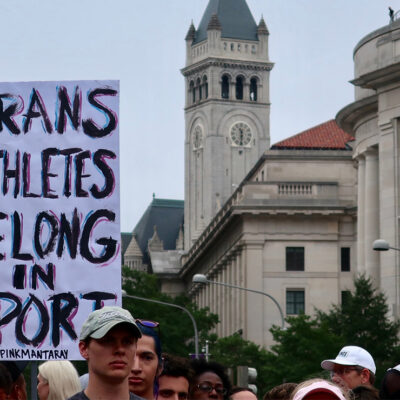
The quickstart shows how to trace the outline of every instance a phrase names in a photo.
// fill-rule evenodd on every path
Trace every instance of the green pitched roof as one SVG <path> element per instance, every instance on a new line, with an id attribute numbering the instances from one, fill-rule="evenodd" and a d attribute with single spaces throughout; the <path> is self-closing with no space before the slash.
<path id="1" fill-rule="evenodd" d="M 155 225 L 157 228 L 157 233 L 159 237 L 163 242 L 164 246 L 164 250 L 172 250 L 176 249 L 176 240 L 179 234 L 180 227 L 183 226 L 184 202 L 183 200 L 177 200 L 153 198 L 152 202 L 147 209 L 135 227 L 132 233 L 136 234 L 136 240 L 143 254 L 143 262 L 147 264 L 149 263 L 149 257 L 147 249 L 149 239 L 153 236 Z"/>
<path id="2" fill-rule="evenodd" d="M 216 14 L 220 23 L 222 28 L 221 37 L 242 40 L 258 40 L 257 33 L 257 25 L 245 0 L 210 0 L 197 30 L 193 44 L 198 43 L 206 39 L 207 39 L 207 29 L 210 21 L 213 14 Z"/>

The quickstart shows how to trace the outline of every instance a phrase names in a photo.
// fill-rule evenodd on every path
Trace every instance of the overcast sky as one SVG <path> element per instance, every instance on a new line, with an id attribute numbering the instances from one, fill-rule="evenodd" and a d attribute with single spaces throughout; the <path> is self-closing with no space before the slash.
<path id="1" fill-rule="evenodd" d="M 180 72 L 185 60 L 185 36 L 192 19 L 196 29 L 209 0 L 62 0 L 0 0 L 0 81 L 100 79 L 119 79 L 121 86 L 120 116 L 121 182 L 121 231 L 131 231 L 151 201 L 153 192 L 159 198 L 183 199 L 184 165 L 183 145 L 184 141 L 184 82 Z M 348 81 L 353 77 L 353 49 L 362 36 L 389 23 L 388 5 L 396 11 L 400 9 L 400 0 L 246 0 L 257 23 L 263 15 L 270 32 L 269 43 L 270 60 L 275 64 L 270 76 L 271 106 L 271 144 L 335 117 L 336 113 L 353 99 L 353 87 Z"/>

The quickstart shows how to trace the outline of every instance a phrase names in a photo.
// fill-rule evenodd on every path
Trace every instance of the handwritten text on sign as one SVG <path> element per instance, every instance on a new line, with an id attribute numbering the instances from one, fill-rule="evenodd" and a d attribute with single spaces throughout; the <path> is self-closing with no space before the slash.
<path id="1" fill-rule="evenodd" d="M 68 82 L 38 82 L 0 83 L 0 359 L 80 359 L 77 343 L 81 325 L 92 310 L 104 304 L 119 304 L 121 291 L 120 252 L 118 118 L 119 86 L 117 81 L 72 81 Z"/>

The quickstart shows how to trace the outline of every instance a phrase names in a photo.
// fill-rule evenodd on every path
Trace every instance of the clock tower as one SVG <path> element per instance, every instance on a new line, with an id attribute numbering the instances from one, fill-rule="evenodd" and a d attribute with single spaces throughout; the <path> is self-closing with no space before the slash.
<path id="1" fill-rule="evenodd" d="M 263 17 L 257 26 L 245 0 L 210 0 L 197 30 L 192 22 L 186 37 L 186 66 L 181 70 L 185 80 L 185 247 L 187 251 L 263 153 L 269 146 L 269 113 L 270 109 L 269 88 L 269 74 L 273 65 L 268 58 L 268 31 Z"/>

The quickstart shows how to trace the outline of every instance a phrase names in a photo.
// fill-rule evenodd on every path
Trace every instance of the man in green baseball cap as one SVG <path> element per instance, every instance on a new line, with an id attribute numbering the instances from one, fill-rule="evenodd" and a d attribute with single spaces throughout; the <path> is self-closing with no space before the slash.
<path id="1" fill-rule="evenodd" d="M 80 336 L 79 349 L 83 358 L 87 360 L 89 373 L 89 382 L 87 388 L 73 396 L 68 400 L 140 400 L 141 398 L 129 392 L 128 377 L 133 364 L 136 351 L 137 341 L 141 334 L 140 330 L 131 314 L 126 310 L 116 306 L 107 306 L 91 313 L 83 325 Z"/>

